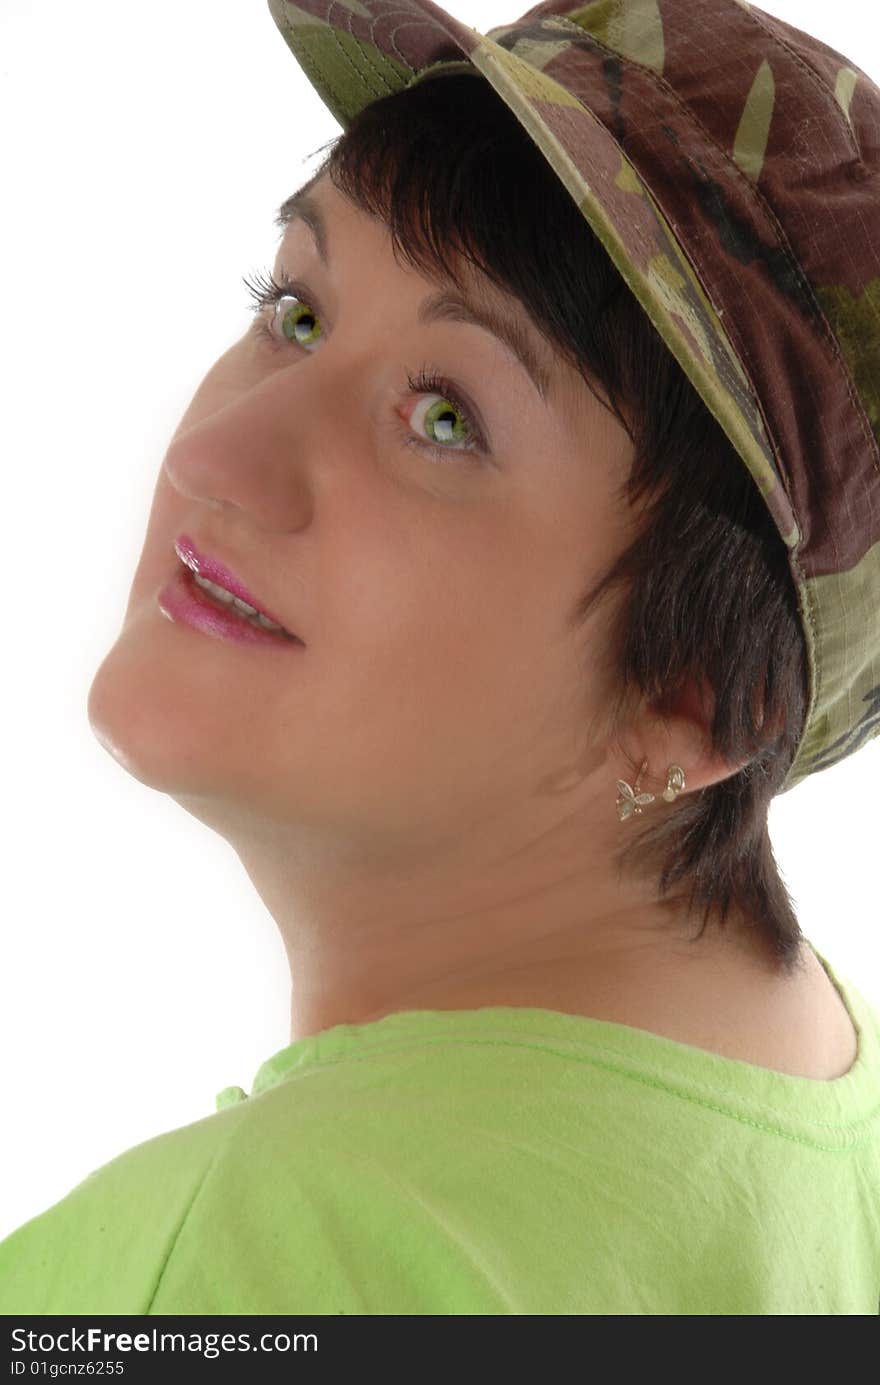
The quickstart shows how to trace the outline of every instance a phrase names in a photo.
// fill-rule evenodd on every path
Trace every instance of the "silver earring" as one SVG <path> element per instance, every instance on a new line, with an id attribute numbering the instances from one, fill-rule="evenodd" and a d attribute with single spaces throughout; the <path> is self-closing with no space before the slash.
<path id="1" fill-rule="evenodd" d="M 617 803 L 619 820 L 623 821 L 633 814 L 641 814 L 643 806 L 655 801 L 655 797 L 652 793 L 639 791 L 640 778 L 649 763 L 644 759 L 633 786 L 620 779 L 616 781 L 619 792 Z M 667 784 L 662 795 L 664 800 L 671 803 L 686 786 L 684 771 L 678 764 L 671 764 L 667 771 Z"/>

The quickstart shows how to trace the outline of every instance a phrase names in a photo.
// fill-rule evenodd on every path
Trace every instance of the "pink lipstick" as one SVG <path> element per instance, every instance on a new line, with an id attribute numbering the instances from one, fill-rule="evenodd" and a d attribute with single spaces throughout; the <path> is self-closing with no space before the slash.
<path id="1" fill-rule="evenodd" d="M 253 597 L 241 581 L 219 560 L 199 552 L 190 538 L 184 535 L 175 543 L 175 551 L 182 565 L 158 594 L 159 609 L 171 620 L 186 624 L 216 638 L 230 639 L 241 643 L 284 646 L 291 648 L 304 647 L 303 641 L 285 628 L 264 606 Z M 222 587 L 228 595 L 208 591 L 196 581 L 196 577 Z M 253 612 L 242 611 L 232 598 L 254 608 Z M 261 617 L 281 627 L 277 630 L 265 627 L 261 622 Z"/>

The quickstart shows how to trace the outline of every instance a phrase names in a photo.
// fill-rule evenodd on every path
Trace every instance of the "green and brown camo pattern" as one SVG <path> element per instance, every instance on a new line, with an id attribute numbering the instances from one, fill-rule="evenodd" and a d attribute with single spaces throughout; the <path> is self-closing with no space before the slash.
<path id="1" fill-rule="evenodd" d="M 745 462 L 787 546 L 808 651 L 811 687 L 807 725 L 783 790 L 850 755 L 880 731 L 880 90 L 853 62 L 809 35 L 741 0 L 600 0 L 538 4 L 516 21 L 481 34 L 426 0 L 268 0 L 270 12 L 299 64 L 343 129 L 363 106 L 425 77 L 475 67 L 507 103 L 563 182 L 634 294 Z"/>

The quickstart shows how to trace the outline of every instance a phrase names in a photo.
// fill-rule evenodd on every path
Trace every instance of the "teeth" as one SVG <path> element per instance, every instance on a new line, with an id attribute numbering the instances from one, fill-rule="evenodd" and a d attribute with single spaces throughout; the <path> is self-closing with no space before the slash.
<path id="1" fill-rule="evenodd" d="M 251 615 L 259 614 L 256 609 L 238 598 L 221 586 L 197 574 L 193 574 L 195 582 L 225 604 L 235 606 L 242 614 Z"/>
<path id="2" fill-rule="evenodd" d="M 249 615 L 254 615 L 258 614 L 257 610 L 238 598 L 233 598 L 233 606 L 244 614 Z"/>
<path id="3" fill-rule="evenodd" d="M 193 581 L 224 605 L 234 609 L 245 618 L 265 629 L 290 635 L 280 624 L 272 621 L 247 603 L 236 597 L 221 586 L 199 575 L 194 573 Z"/>
<path id="4" fill-rule="evenodd" d="M 258 613 L 255 617 L 247 617 L 253 620 L 254 623 L 259 624 L 263 628 L 287 634 L 283 627 L 267 618 L 262 613 Z"/>

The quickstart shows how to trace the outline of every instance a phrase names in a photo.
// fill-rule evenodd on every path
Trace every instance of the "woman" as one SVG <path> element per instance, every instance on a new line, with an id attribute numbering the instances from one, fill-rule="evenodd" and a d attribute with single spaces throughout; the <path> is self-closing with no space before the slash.
<path id="1" fill-rule="evenodd" d="M 250 1092 L 225 1088 L 216 1114 L 127 1150 L 0 1244 L 0 1310 L 9 1313 L 877 1313 L 880 1299 L 880 1015 L 809 946 L 775 865 L 766 822 L 772 797 L 856 750 L 880 729 L 880 478 L 874 386 L 879 350 L 857 310 L 864 284 L 878 281 L 877 92 L 853 65 L 806 35 L 735 0 L 541 6 L 485 39 L 426 0 L 344 6 L 269 4 L 291 49 L 345 128 L 319 172 L 281 207 L 282 241 L 270 275 L 254 280 L 255 323 L 209 371 L 168 446 L 123 627 L 91 685 L 90 724 L 113 757 L 229 841 L 282 932 L 291 970 L 291 1043 L 262 1064 Z M 807 115 L 824 131 L 812 182 L 790 151 Z"/>

